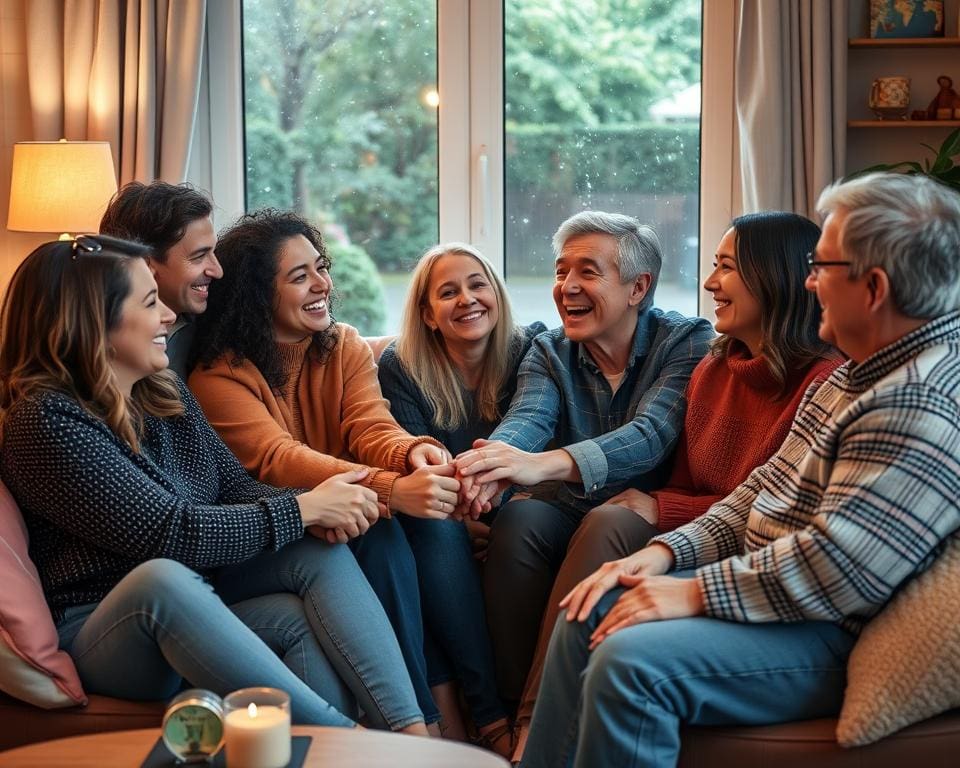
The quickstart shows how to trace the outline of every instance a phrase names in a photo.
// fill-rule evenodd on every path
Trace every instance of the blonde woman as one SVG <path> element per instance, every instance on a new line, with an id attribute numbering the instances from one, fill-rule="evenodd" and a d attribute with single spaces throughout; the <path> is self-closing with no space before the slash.
<path id="1" fill-rule="evenodd" d="M 411 433 L 435 437 L 453 454 L 471 448 L 474 440 L 487 437 L 508 407 L 516 386 L 516 370 L 534 335 L 547 329 L 541 322 L 527 327 L 515 326 L 504 284 L 485 257 L 473 247 L 459 242 L 432 247 L 419 259 L 405 305 L 401 333 L 397 341 L 385 350 L 378 365 L 381 388 L 398 423 Z M 443 562 L 437 564 L 459 587 L 461 598 L 457 614 L 442 622 L 444 638 L 434 631 L 435 649 L 428 642 L 428 652 L 442 654 L 428 667 L 442 669 L 446 664 L 461 682 L 474 721 L 480 726 L 492 725 L 487 740 L 498 751 L 504 751 L 509 740 L 504 713 L 494 683 L 492 654 L 484 617 L 480 582 L 465 530 L 459 550 L 447 550 Z M 407 530 L 412 543 L 419 537 Z M 413 525 L 422 528 L 421 521 L 412 520 Z"/>
<path id="2" fill-rule="evenodd" d="M 548 329 L 539 321 L 527 327 L 515 326 L 504 284 L 487 259 L 474 247 L 459 242 L 434 246 L 423 255 L 415 269 L 404 309 L 401 334 L 384 352 L 379 363 L 381 387 L 398 422 L 414 434 L 429 435 L 442 442 L 453 455 L 471 448 L 474 440 L 487 437 L 505 413 L 516 388 L 516 370 L 533 337 Z"/>

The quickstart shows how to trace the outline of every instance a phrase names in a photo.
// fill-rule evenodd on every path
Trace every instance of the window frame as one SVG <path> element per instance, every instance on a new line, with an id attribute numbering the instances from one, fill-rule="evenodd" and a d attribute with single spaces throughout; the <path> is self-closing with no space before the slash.
<path id="1" fill-rule="evenodd" d="M 503 94 L 503 0 L 437 0 L 438 141 L 439 241 L 461 240 L 473 243 L 485 253 L 502 276 L 505 265 L 504 221 L 505 217 Z M 701 103 L 699 266 L 700 285 L 712 269 L 714 245 L 733 217 L 735 162 L 738 153 L 734 103 L 735 20 L 737 0 L 712 0 L 703 3 Z M 208 126 L 209 135 L 194 145 L 200 155 L 191 161 L 191 179 L 211 192 L 216 205 L 215 221 L 219 224 L 221 212 L 229 222 L 245 210 L 245 172 L 242 45 L 242 1 L 208 3 L 208 87 L 202 108 L 208 118 L 197 123 Z M 714 319 L 711 297 L 700 287 L 698 305 L 701 316 Z"/>

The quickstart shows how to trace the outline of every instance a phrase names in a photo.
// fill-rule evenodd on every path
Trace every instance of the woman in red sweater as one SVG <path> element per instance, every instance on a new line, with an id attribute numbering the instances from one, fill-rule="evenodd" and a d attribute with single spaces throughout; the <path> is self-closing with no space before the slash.
<path id="1" fill-rule="evenodd" d="M 818 338 L 820 310 L 815 296 L 803 288 L 808 272 L 806 255 L 814 249 L 821 230 L 807 218 L 787 212 L 764 212 L 737 217 L 718 244 L 713 271 L 703 284 L 715 301 L 717 339 L 710 354 L 695 368 L 687 388 L 687 410 L 672 473 L 665 487 L 649 494 L 630 488 L 588 514 L 572 540 L 566 558 L 556 580 L 542 624 L 538 646 L 518 713 L 520 736 L 514 760 L 522 755 L 527 728 L 539 687 L 547 645 L 567 594 L 584 578 L 605 562 L 624 557 L 644 546 L 653 535 L 673 529 L 697 517 L 739 485 L 753 469 L 767 461 L 785 439 L 802 396 L 812 382 L 824 379 L 841 361 L 838 353 Z"/>

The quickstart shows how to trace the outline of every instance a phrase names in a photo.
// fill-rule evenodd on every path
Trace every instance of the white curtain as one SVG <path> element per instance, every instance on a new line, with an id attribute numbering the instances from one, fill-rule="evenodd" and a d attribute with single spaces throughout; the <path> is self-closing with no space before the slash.
<path id="1" fill-rule="evenodd" d="M 29 94 L 35 140 L 105 140 L 111 143 L 119 183 L 160 179 L 177 184 L 185 179 L 190 155 L 190 143 L 197 112 L 207 0 L 31 0 L 25 4 Z"/>
<path id="2" fill-rule="evenodd" d="M 826 185 L 844 174 L 845 158 L 846 73 L 848 10 L 846 0 L 740 0 L 737 24 L 735 83 L 741 202 L 743 212 L 774 209 L 794 211 L 814 219 L 817 196 Z"/>

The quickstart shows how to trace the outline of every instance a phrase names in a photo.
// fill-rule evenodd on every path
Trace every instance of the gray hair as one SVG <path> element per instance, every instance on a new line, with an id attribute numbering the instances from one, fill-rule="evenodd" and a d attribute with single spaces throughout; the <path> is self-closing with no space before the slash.
<path id="1" fill-rule="evenodd" d="M 641 224 L 636 218 L 622 214 L 593 211 L 583 211 L 572 216 L 562 223 L 552 238 L 554 257 L 559 257 L 567 241 L 575 236 L 589 234 L 607 234 L 615 237 L 618 243 L 618 268 L 622 282 L 632 281 L 641 274 L 646 273 L 651 275 L 650 287 L 639 307 L 640 311 L 646 310 L 652 305 L 662 263 L 661 247 L 659 239 L 653 228 Z"/>
<path id="2" fill-rule="evenodd" d="M 840 236 L 844 255 L 851 260 L 850 276 L 859 277 L 872 267 L 883 268 L 890 280 L 893 301 L 898 310 L 908 317 L 930 319 L 960 309 L 960 194 L 926 176 L 885 173 L 872 173 L 832 184 L 821 193 L 817 207 L 823 216 L 840 211 L 848 214 Z"/>

